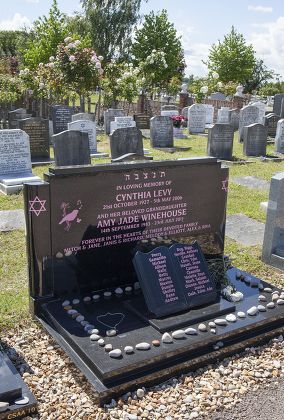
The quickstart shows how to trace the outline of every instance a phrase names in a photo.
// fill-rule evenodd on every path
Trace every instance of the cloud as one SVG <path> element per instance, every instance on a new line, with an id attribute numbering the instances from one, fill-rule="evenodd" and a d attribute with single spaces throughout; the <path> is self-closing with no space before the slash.
<path id="1" fill-rule="evenodd" d="M 263 23 L 264 24 L 253 25 L 254 28 L 258 29 L 258 32 L 253 32 L 250 37 L 249 41 L 254 47 L 257 56 L 264 60 L 264 62 L 269 68 L 273 69 L 277 73 L 281 73 L 284 77 L 284 16 L 280 16 L 276 21 Z"/>
<path id="2" fill-rule="evenodd" d="M 198 31 L 192 26 L 184 26 L 180 25 L 177 31 L 177 34 L 182 36 L 181 40 L 184 51 L 185 61 L 187 66 L 185 70 L 186 75 L 193 74 L 196 76 L 205 76 L 208 71 L 206 66 L 202 62 L 202 60 L 206 60 L 208 56 L 208 52 L 211 44 L 196 42 L 192 42 L 192 34 L 198 34 Z"/>
<path id="3" fill-rule="evenodd" d="M 12 19 L 9 19 L 0 21 L 0 30 L 18 30 L 23 28 L 24 27 L 30 27 L 31 25 L 31 21 L 25 16 L 23 16 L 19 13 L 15 13 Z"/>
<path id="4" fill-rule="evenodd" d="M 39 3 L 39 0 L 25 0 L 27 4 L 28 3 L 32 3 L 35 4 Z"/>
<path id="5" fill-rule="evenodd" d="M 273 9 L 272 7 L 267 7 L 259 5 L 255 6 L 256 5 L 248 5 L 248 11 L 263 13 L 270 13 L 274 10 Z"/>

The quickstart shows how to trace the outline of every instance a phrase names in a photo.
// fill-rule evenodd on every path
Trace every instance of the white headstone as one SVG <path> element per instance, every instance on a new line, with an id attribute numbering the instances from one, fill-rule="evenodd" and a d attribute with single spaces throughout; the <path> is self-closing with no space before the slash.
<path id="1" fill-rule="evenodd" d="M 36 182 L 40 181 L 40 177 L 33 176 L 32 171 L 29 137 L 25 132 L 19 129 L 10 129 L 6 130 L 0 130 L 0 191 L 6 194 L 10 194 L 18 191 L 22 188 L 23 182 Z"/>
<path id="2" fill-rule="evenodd" d="M 209 125 L 213 124 L 214 113 L 214 109 L 213 105 L 208 104 L 204 104 L 204 106 L 206 110 L 206 124 L 211 124 Z"/>
<path id="3" fill-rule="evenodd" d="M 96 124 L 90 120 L 76 120 L 78 121 L 73 121 L 69 123 L 68 124 L 68 130 L 73 130 L 84 132 L 88 133 L 89 139 L 90 153 L 93 154 L 97 153 L 96 129 Z"/>
<path id="4" fill-rule="evenodd" d="M 228 107 L 221 107 L 221 109 L 218 109 L 217 122 L 217 123 L 228 124 L 229 122 L 229 112 L 230 108 Z"/>
<path id="5" fill-rule="evenodd" d="M 240 112 L 239 129 L 239 142 L 241 142 L 243 138 L 243 132 L 242 134 L 243 128 L 244 126 L 248 126 L 252 124 L 259 123 L 259 111 L 258 107 L 250 105 L 246 105 L 248 106 L 243 107 Z"/>
<path id="6" fill-rule="evenodd" d="M 259 109 L 259 121 L 258 121 L 260 124 L 264 124 L 264 118 L 266 109 L 266 105 L 262 102 L 258 101 L 259 102 L 254 102 L 250 105 L 255 106 Z"/>
<path id="7" fill-rule="evenodd" d="M 179 115 L 179 111 L 178 110 L 174 110 L 175 109 L 171 110 L 161 110 L 161 116 L 169 116 L 167 117 L 177 116 Z"/>
<path id="8" fill-rule="evenodd" d="M 123 117 L 115 117 L 115 120 L 110 122 L 110 132 L 119 128 L 136 127 L 136 123 L 133 118 L 132 116 L 127 116 Z"/>
<path id="9" fill-rule="evenodd" d="M 276 152 L 284 154 L 284 119 L 280 119 L 277 124 L 277 127 L 275 139 L 275 150 Z"/>
<path id="10" fill-rule="evenodd" d="M 206 117 L 206 109 L 203 104 L 194 104 L 189 107 L 188 112 L 188 123 L 189 133 L 195 134 L 200 133 L 204 133 L 205 129 Z"/>

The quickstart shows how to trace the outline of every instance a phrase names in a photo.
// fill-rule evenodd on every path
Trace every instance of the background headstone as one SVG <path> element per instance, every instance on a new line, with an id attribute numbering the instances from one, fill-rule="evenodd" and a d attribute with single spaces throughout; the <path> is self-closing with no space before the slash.
<path id="1" fill-rule="evenodd" d="M 196 134 L 200 133 L 204 133 L 205 129 L 206 117 L 206 109 L 203 104 L 194 104 L 189 107 L 188 112 L 188 125 L 189 133 Z"/>
<path id="2" fill-rule="evenodd" d="M 228 124 L 229 122 L 229 112 L 230 108 L 226 107 L 221 107 L 221 109 L 218 109 L 217 122 L 217 123 Z"/>
<path id="3" fill-rule="evenodd" d="M 126 154 L 133 153 L 143 156 L 144 155 L 143 148 L 142 133 L 138 128 L 134 127 L 128 127 L 126 128 L 119 128 L 113 131 L 110 135 L 110 140 L 111 158 L 115 159 Z"/>
<path id="4" fill-rule="evenodd" d="M 132 116 L 125 116 L 123 117 L 115 117 L 115 120 L 110 122 L 110 132 L 111 132 L 116 129 L 120 128 L 135 127 L 136 127 L 136 123 L 133 118 Z"/>
<path id="5" fill-rule="evenodd" d="M 183 126 L 186 127 L 188 126 L 188 110 L 189 106 L 185 107 L 184 107 L 181 112 L 181 116 L 182 115 L 184 119 Z"/>
<path id="6" fill-rule="evenodd" d="M 174 105 L 162 105 L 161 107 L 161 111 L 166 110 L 178 110 L 178 107 Z"/>
<path id="7" fill-rule="evenodd" d="M 72 108 L 66 105 L 53 105 L 52 108 L 53 134 L 57 134 L 68 129 L 68 123 L 71 122 L 73 112 Z"/>
<path id="8" fill-rule="evenodd" d="M 138 129 L 145 130 L 150 129 L 150 118 L 148 115 L 144 114 L 135 114 L 134 116 L 134 120 Z"/>
<path id="9" fill-rule="evenodd" d="M 40 117 L 32 117 L 28 118 L 19 120 L 19 128 L 24 131 L 29 135 L 30 146 L 31 158 L 50 158 L 49 133 L 49 119 L 44 119 Z"/>
<path id="10" fill-rule="evenodd" d="M 284 97 L 281 102 L 281 106 L 280 117 L 282 120 L 284 117 Z"/>
<path id="11" fill-rule="evenodd" d="M 259 121 L 257 121 L 261 124 L 264 124 L 264 118 L 266 110 L 266 106 L 263 102 L 257 101 L 259 102 L 254 102 L 250 105 L 255 106 L 259 109 Z"/>
<path id="12" fill-rule="evenodd" d="M 23 108 L 21 108 L 11 111 L 8 112 L 8 123 L 9 129 L 14 129 L 19 128 L 18 124 L 18 120 L 32 116 L 30 115 L 32 114 L 27 114 L 27 110 Z"/>
<path id="13" fill-rule="evenodd" d="M 54 154 L 55 162 L 55 166 L 67 166 L 82 165 L 86 165 L 91 163 L 89 142 L 89 137 L 86 132 L 67 130 L 60 133 L 53 135 Z"/>
<path id="14" fill-rule="evenodd" d="M 79 113 L 72 115 L 72 123 L 73 121 L 82 120 L 89 120 L 94 122 L 95 120 L 95 114 L 93 113 Z"/>
<path id="15" fill-rule="evenodd" d="M 248 126 L 243 127 L 243 153 L 247 156 L 266 156 L 267 134 L 267 128 L 260 124 L 256 123 Z"/>
<path id="16" fill-rule="evenodd" d="M 32 171 L 29 137 L 26 132 L 19 129 L 7 129 L 5 130 L 0 130 L 0 191 L 6 194 L 17 192 L 21 189 L 23 182 L 36 182 L 40 181 L 40 177 L 33 176 Z"/>
<path id="17" fill-rule="evenodd" d="M 96 123 L 90 120 L 76 120 L 69 123 L 68 124 L 68 130 L 72 130 L 84 132 L 88 133 L 89 139 L 90 153 L 93 154 L 97 153 L 97 149 L 96 130 Z"/>
<path id="18" fill-rule="evenodd" d="M 277 126 L 278 121 L 280 120 L 280 116 L 273 113 L 269 114 L 264 117 L 264 125 L 267 127 L 268 131 L 268 136 L 272 138 L 274 138 L 276 134 Z"/>
<path id="19" fill-rule="evenodd" d="M 104 112 L 104 120 L 105 134 L 109 135 L 110 133 L 110 123 L 115 120 L 115 117 L 120 117 L 124 116 L 124 112 L 123 109 L 118 109 L 110 108 Z"/>
<path id="20" fill-rule="evenodd" d="M 215 100 L 226 100 L 226 95 L 223 95 L 225 94 L 218 92 L 213 93 L 211 94 L 210 99 Z"/>
<path id="21" fill-rule="evenodd" d="M 233 148 L 234 130 L 232 126 L 228 124 L 221 123 L 217 123 L 212 127 L 208 129 L 208 136 L 207 153 L 209 156 L 213 156 L 219 159 L 231 160 L 232 158 Z"/>
<path id="22" fill-rule="evenodd" d="M 277 124 L 277 127 L 275 139 L 275 150 L 276 152 L 284 154 L 284 119 L 280 119 Z"/>
<path id="23" fill-rule="evenodd" d="M 161 110 L 161 116 L 166 116 L 170 117 L 173 116 L 177 116 L 179 115 L 179 111 L 175 109 L 171 110 Z"/>
<path id="24" fill-rule="evenodd" d="M 239 131 L 239 142 L 242 142 L 243 138 L 243 127 L 246 126 L 259 122 L 259 110 L 256 106 L 249 105 L 244 107 L 240 110 Z"/>
<path id="25" fill-rule="evenodd" d="M 156 116 L 151 118 L 150 123 L 150 129 L 151 147 L 164 148 L 173 147 L 173 122 L 169 117 L 165 116 Z"/>
<path id="26" fill-rule="evenodd" d="M 233 127 L 234 131 L 237 131 L 239 127 L 240 111 L 240 109 L 239 108 L 236 108 L 229 110 L 229 124 Z"/>
<path id="27" fill-rule="evenodd" d="M 209 125 L 213 124 L 214 118 L 214 107 L 212 105 L 208 104 L 204 104 L 204 106 L 206 110 L 206 119 L 205 123 Z M 187 119 L 187 116 L 186 117 Z"/>
<path id="28" fill-rule="evenodd" d="M 274 97 L 273 109 L 273 113 L 280 116 L 281 111 L 281 107 L 282 101 L 284 98 L 284 94 L 276 94 Z"/>

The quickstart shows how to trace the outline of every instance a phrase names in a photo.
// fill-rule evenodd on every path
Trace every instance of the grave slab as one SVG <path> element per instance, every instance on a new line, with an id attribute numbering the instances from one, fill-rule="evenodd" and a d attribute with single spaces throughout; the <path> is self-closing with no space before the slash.
<path id="1" fill-rule="evenodd" d="M 20 229 L 25 229 L 25 224 L 24 211 L 22 210 L 8 210 L 6 211 L 0 211 L 0 231 L 8 231 Z"/>
<path id="2" fill-rule="evenodd" d="M 245 246 L 251 246 L 262 245 L 263 241 L 265 225 L 262 223 L 250 218 L 245 215 L 240 214 L 227 215 L 226 226 L 226 236 L 240 243 Z"/>
<path id="3" fill-rule="evenodd" d="M 270 182 L 267 181 L 253 176 L 244 176 L 242 177 L 235 177 L 231 178 L 231 181 L 236 184 L 242 186 L 244 186 L 251 189 L 258 189 L 266 191 L 269 191 L 270 186 Z"/>

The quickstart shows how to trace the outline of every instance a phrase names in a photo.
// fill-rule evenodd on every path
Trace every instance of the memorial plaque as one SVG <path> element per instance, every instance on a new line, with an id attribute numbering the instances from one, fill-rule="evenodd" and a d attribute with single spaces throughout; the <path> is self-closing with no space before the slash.
<path id="1" fill-rule="evenodd" d="M 281 110 L 281 105 L 282 101 L 284 98 L 284 94 L 278 94 L 274 95 L 274 96 L 273 113 L 279 116 L 280 116 Z"/>
<path id="2" fill-rule="evenodd" d="M 233 151 L 234 130 L 232 126 L 228 124 L 217 123 L 212 127 L 208 129 L 208 134 L 207 153 L 209 156 L 213 156 L 219 159 L 231 160 Z"/>
<path id="3" fill-rule="evenodd" d="M 239 128 L 240 110 L 241 109 L 235 108 L 230 110 L 229 111 L 229 124 L 233 127 L 234 131 L 237 131 Z"/>
<path id="4" fill-rule="evenodd" d="M 150 123 L 150 127 L 151 147 L 163 148 L 173 147 L 173 122 L 169 117 L 165 116 L 156 116 L 151 118 Z"/>
<path id="5" fill-rule="evenodd" d="M 89 139 L 90 153 L 92 154 L 97 153 L 97 149 L 96 130 L 96 123 L 90 120 L 76 120 L 69 123 L 68 124 L 68 130 L 72 130 L 84 132 L 88 134 Z"/>
<path id="6" fill-rule="evenodd" d="M 54 148 L 55 165 L 58 166 L 86 165 L 91 164 L 90 150 L 89 141 L 89 137 L 86 132 L 71 130 L 67 130 L 52 136 Z"/>
<path id="7" fill-rule="evenodd" d="M 272 138 L 274 138 L 276 134 L 277 126 L 277 124 L 280 119 L 281 118 L 277 115 L 272 113 L 264 117 L 264 124 L 268 131 L 268 136 Z"/>
<path id="8" fill-rule="evenodd" d="M 159 247 L 148 253 L 143 253 L 138 251 L 133 260 L 142 290 L 149 310 L 158 317 L 160 317 L 175 313 L 187 309 L 188 305 L 184 292 L 182 282 L 179 282 L 175 270 L 168 248 L 164 247 Z"/>
<path id="9" fill-rule="evenodd" d="M 124 110 L 122 109 L 117 109 L 111 108 L 105 111 L 104 112 L 104 120 L 105 134 L 109 135 L 110 133 L 110 123 L 115 120 L 115 117 L 120 117 L 124 116 Z"/>
<path id="10" fill-rule="evenodd" d="M 53 105 L 52 108 L 53 134 L 57 134 L 63 131 L 68 130 L 68 123 L 71 122 L 73 111 L 71 107 L 64 105 Z"/>
<path id="11" fill-rule="evenodd" d="M 243 141 L 244 139 L 243 148 L 243 153 L 247 156 L 266 156 L 267 136 L 267 127 L 265 127 L 261 124 L 252 124 L 248 126 L 243 127 Z"/>
<path id="12" fill-rule="evenodd" d="M 239 142 L 243 142 L 243 128 L 244 126 L 248 126 L 252 124 L 260 122 L 259 121 L 259 110 L 256 106 L 249 105 L 244 107 L 240 110 L 239 131 Z"/>
<path id="13" fill-rule="evenodd" d="M 113 131 L 110 135 L 110 140 L 111 158 L 115 159 L 123 155 L 130 153 L 136 153 L 142 156 L 144 155 L 143 147 L 142 134 L 140 130 L 135 127 L 130 127 L 126 128 L 119 128 Z"/>
<path id="14" fill-rule="evenodd" d="M 91 120 L 89 121 L 95 122 L 95 114 L 93 113 L 88 113 L 82 112 L 84 113 L 79 113 L 72 115 L 72 123 L 73 121 L 84 120 Z"/>
<path id="15" fill-rule="evenodd" d="M 31 158 L 50 158 L 49 133 L 49 119 L 44 119 L 40 117 L 33 117 L 19 120 L 19 128 L 24 131 L 29 135 Z"/>
<path id="16" fill-rule="evenodd" d="M 136 127 L 136 123 L 133 118 L 132 116 L 127 116 L 123 117 L 115 117 L 115 120 L 110 122 L 110 132 L 119 128 Z"/>
<path id="17" fill-rule="evenodd" d="M 275 140 L 275 150 L 276 152 L 284 154 L 284 119 L 280 119 L 277 124 L 277 128 Z"/>
<path id="18" fill-rule="evenodd" d="M 201 104 L 194 104 L 189 107 L 188 112 L 188 123 L 189 133 L 196 134 L 200 133 L 204 133 L 205 129 L 206 117 L 206 108 Z"/>
<path id="19" fill-rule="evenodd" d="M 150 129 L 150 118 L 148 115 L 144 114 L 135 114 L 134 117 L 134 119 L 136 123 L 137 128 L 142 130 L 143 129 L 148 130 L 146 129 Z"/>

